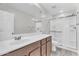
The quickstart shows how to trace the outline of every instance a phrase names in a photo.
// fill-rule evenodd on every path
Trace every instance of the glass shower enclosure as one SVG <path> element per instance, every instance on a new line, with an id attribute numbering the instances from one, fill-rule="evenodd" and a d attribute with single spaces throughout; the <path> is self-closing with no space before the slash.
<path id="1" fill-rule="evenodd" d="M 78 52 L 78 36 L 77 38 L 78 34 L 77 19 L 77 15 L 70 15 L 72 16 L 65 17 L 55 18 L 55 19 L 50 21 L 50 34 L 52 35 L 52 39 L 57 42 L 56 46 L 62 48 L 73 51 L 74 52 Z"/>

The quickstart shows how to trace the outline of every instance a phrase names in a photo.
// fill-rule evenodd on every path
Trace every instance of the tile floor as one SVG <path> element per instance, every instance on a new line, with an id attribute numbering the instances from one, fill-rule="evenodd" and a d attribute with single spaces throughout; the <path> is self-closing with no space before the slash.
<path id="1" fill-rule="evenodd" d="M 56 52 L 54 52 L 53 51 L 52 56 L 77 56 L 77 53 L 75 52 L 70 51 L 60 48 L 56 48 Z"/>

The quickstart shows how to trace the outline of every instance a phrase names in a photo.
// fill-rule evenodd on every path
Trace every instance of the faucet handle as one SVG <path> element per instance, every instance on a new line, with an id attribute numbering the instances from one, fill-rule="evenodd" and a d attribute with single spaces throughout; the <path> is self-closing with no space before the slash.
<path id="1" fill-rule="evenodd" d="M 15 32 L 10 33 L 13 35 L 14 33 Z"/>
<path id="2" fill-rule="evenodd" d="M 19 36 L 18 39 L 21 39 L 21 36 Z"/>
<path id="3" fill-rule="evenodd" d="M 20 40 L 21 38 L 21 36 L 15 36 L 15 40 Z"/>

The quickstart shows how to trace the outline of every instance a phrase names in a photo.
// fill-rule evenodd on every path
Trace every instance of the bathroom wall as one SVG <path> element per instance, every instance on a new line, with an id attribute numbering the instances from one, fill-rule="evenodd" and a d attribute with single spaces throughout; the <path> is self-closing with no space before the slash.
<path id="1" fill-rule="evenodd" d="M 79 14 L 77 14 L 77 42 L 78 54 L 79 56 Z"/>
<path id="2" fill-rule="evenodd" d="M 42 22 L 42 32 L 45 33 L 49 34 L 50 28 L 50 26 L 49 19 L 43 19 Z"/>
<path id="3" fill-rule="evenodd" d="M 37 22 L 36 25 L 36 32 L 42 32 L 44 34 L 49 34 L 50 28 L 50 26 L 49 19 L 42 19 L 42 21 L 41 22 Z"/>
<path id="4" fill-rule="evenodd" d="M 77 14 L 77 44 L 78 54 L 79 56 L 79 14 Z M 79 9 L 78 8 L 78 10 L 79 10 Z"/>
<path id="5" fill-rule="evenodd" d="M 77 19 L 77 44 L 78 54 L 79 56 L 79 4 L 77 4 L 79 3 L 75 4 L 77 8 L 78 13 L 77 16 L 76 21 Z"/>
<path id="6" fill-rule="evenodd" d="M 17 34 L 24 33 L 28 33 L 35 32 L 35 25 L 32 21 L 32 16 L 19 10 L 13 8 L 9 5 L 4 4 L 0 4 L 0 10 L 8 11 L 9 12 L 14 14 L 15 15 L 14 22 L 14 33 Z"/>

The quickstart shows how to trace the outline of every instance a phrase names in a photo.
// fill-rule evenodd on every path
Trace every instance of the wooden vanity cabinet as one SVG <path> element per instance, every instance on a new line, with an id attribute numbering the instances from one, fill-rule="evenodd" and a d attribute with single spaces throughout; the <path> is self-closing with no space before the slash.
<path id="1" fill-rule="evenodd" d="M 50 56 L 52 51 L 51 47 L 52 49 L 51 42 L 47 42 L 47 47 L 48 45 L 47 50 L 47 56 Z"/>
<path id="2" fill-rule="evenodd" d="M 46 56 L 47 55 L 46 51 L 47 53 L 46 48 L 47 48 L 45 43 L 43 46 L 42 44 L 42 56 Z"/>
<path id="3" fill-rule="evenodd" d="M 40 48 L 38 48 L 32 51 L 31 52 L 28 56 L 40 56 Z"/>
<path id="4" fill-rule="evenodd" d="M 40 53 L 39 50 L 40 52 L 40 41 L 38 41 L 33 43 L 32 43 L 21 48 L 13 51 L 4 55 L 5 56 L 34 56 L 38 55 L 39 57 Z"/>
<path id="5" fill-rule="evenodd" d="M 50 56 L 52 52 L 52 41 L 51 36 L 48 37 L 42 40 L 42 56 Z"/>
<path id="6" fill-rule="evenodd" d="M 39 56 L 40 54 L 40 41 L 36 41 L 38 42 L 35 42 L 31 44 L 27 45 L 27 52 L 28 56 Z"/>
<path id="7" fill-rule="evenodd" d="M 47 56 L 50 56 L 52 52 L 52 43 L 51 36 L 47 38 Z"/>
<path id="8" fill-rule="evenodd" d="M 52 45 L 51 36 L 48 37 L 43 39 L 36 42 L 34 42 L 30 44 L 18 49 L 3 55 L 4 56 L 47 56 L 51 55 L 52 49 Z"/>
<path id="9" fill-rule="evenodd" d="M 25 47 L 18 49 L 8 53 L 3 55 L 4 56 L 26 56 L 27 54 L 27 50 L 26 52 L 27 48 L 25 45 Z"/>

